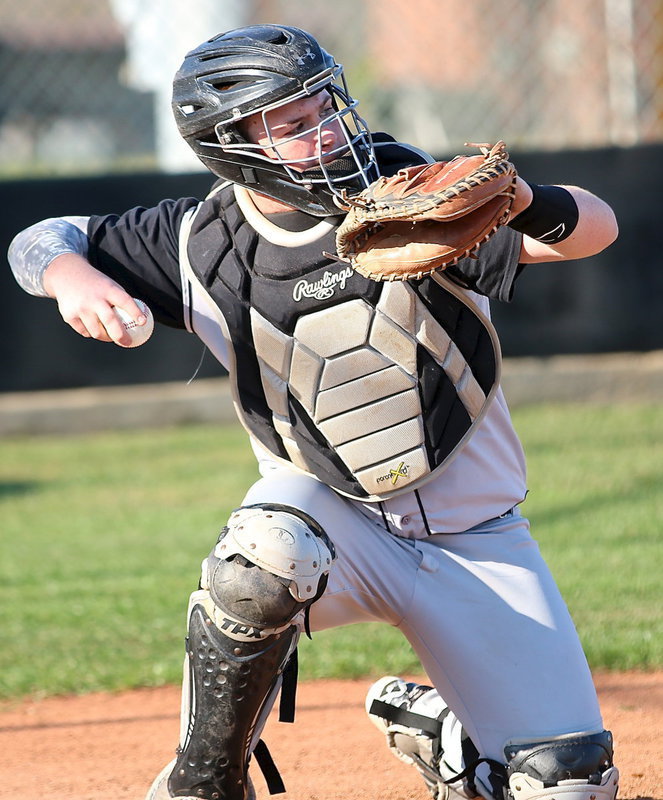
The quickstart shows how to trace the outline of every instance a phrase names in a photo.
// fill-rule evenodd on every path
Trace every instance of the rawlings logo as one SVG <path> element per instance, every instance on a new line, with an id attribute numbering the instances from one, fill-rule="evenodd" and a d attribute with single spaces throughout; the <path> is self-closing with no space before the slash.
<path id="1" fill-rule="evenodd" d="M 349 266 L 337 273 L 333 273 L 325 271 L 322 278 L 314 282 L 310 282 L 304 279 L 297 282 L 293 290 L 293 298 L 297 303 L 304 298 L 314 298 L 320 300 L 328 299 L 333 296 L 337 287 L 342 290 L 345 288 L 347 281 L 353 274 L 353 269 Z"/>

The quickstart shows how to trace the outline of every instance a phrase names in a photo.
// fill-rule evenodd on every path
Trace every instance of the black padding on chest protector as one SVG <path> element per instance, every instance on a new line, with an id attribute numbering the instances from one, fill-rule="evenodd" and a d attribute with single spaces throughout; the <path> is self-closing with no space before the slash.
<path id="1" fill-rule="evenodd" d="M 251 270 L 252 278 L 251 302 L 254 308 L 280 330 L 292 336 L 297 321 L 308 313 L 318 312 L 338 303 L 342 294 L 343 303 L 359 298 L 375 306 L 383 286 L 367 279 L 347 267 L 329 259 L 323 253 L 335 249 L 334 230 L 320 240 L 288 251 L 261 238 L 256 249 L 255 262 Z M 288 390 L 288 403 L 294 439 L 311 472 L 327 485 L 358 497 L 366 497 L 366 493 L 317 427 L 299 401 Z M 342 291 L 337 288 L 328 292 L 328 296 L 298 293 L 298 284 L 304 282 L 309 286 L 324 282 L 326 274 L 337 274 L 347 272 Z"/>
<path id="2" fill-rule="evenodd" d="M 454 450 L 471 425 L 471 419 L 459 397 L 453 384 L 437 361 L 420 345 L 418 351 L 419 389 L 423 407 L 428 411 L 423 417 L 426 446 L 431 463 L 439 463 Z M 424 302 L 434 313 L 436 318 L 454 342 L 471 368 L 475 378 L 487 396 L 496 378 L 497 361 L 494 346 L 487 329 L 472 311 L 463 303 L 430 279 L 416 283 L 415 289 Z"/>
<path id="3" fill-rule="evenodd" d="M 367 493 L 354 478 L 342 460 L 337 456 L 324 437 L 314 424 L 297 399 L 290 395 L 290 403 L 291 413 L 295 421 L 294 430 L 295 440 L 309 467 L 311 472 L 328 485 L 334 488 L 360 498 L 367 496 Z"/>
<path id="4" fill-rule="evenodd" d="M 423 406 L 428 409 L 428 414 L 424 416 L 424 429 L 429 457 L 432 463 L 437 463 L 446 455 L 452 452 L 470 426 L 471 420 L 452 383 L 444 371 L 426 350 L 420 347 L 417 351 L 419 371 L 419 388 Z"/>
<path id="5" fill-rule="evenodd" d="M 331 260 L 323 253 L 335 251 L 335 230 L 332 230 L 318 241 L 287 250 L 260 237 L 255 254 L 255 261 L 252 267 L 252 304 L 260 313 L 280 330 L 292 336 L 297 319 L 311 312 L 317 312 L 338 303 L 341 294 L 344 302 L 360 297 L 375 306 L 383 286 L 362 276 L 346 265 Z M 342 291 L 337 288 L 327 292 L 327 296 L 298 292 L 298 286 L 304 283 L 310 286 L 325 282 L 325 275 L 336 275 L 345 274 Z"/>
<path id="6" fill-rule="evenodd" d="M 262 387 L 259 367 L 253 347 L 250 320 L 251 276 L 245 264 L 254 257 L 259 236 L 246 221 L 235 203 L 231 187 L 227 187 L 205 202 L 195 218 L 188 244 L 188 255 L 195 273 L 221 309 L 231 334 L 235 356 L 235 378 L 247 424 L 268 449 L 284 459 L 288 457 L 281 439 L 270 424 L 271 414 Z"/>
<path id="7" fill-rule="evenodd" d="M 426 279 L 412 284 L 417 293 L 456 345 L 471 368 L 474 376 L 484 392 L 488 394 L 495 380 L 497 368 L 497 359 L 493 342 L 485 325 L 464 303 L 431 279 Z"/>

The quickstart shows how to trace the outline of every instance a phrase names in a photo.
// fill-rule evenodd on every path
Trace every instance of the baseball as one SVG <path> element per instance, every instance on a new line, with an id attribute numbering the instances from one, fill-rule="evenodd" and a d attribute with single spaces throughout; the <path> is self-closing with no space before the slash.
<path id="1" fill-rule="evenodd" d="M 137 324 L 131 316 L 119 307 L 115 307 L 115 312 L 130 335 L 132 341 L 124 347 L 131 348 L 137 347 L 145 343 L 150 337 L 154 329 L 154 318 L 148 306 L 140 299 L 134 298 L 134 300 L 139 307 L 146 318 L 146 323 L 142 326 Z"/>

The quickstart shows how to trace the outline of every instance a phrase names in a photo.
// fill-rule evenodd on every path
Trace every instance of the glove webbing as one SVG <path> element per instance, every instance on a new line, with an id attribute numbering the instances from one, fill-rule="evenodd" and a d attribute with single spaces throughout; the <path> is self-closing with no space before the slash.
<path id="1" fill-rule="evenodd" d="M 409 218 L 415 218 L 436 208 L 444 202 L 459 196 L 463 193 L 491 180 L 497 176 L 507 173 L 507 166 L 503 164 L 491 164 L 484 167 L 470 176 L 460 179 L 454 184 L 435 193 L 435 196 L 428 198 L 419 197 L 412 199 L 393 201 L 372 199 L 366 205 L 365 213 L 368 218 L 377 220 L 384 218 L 392 219 Z M 361 210 L 365 210 L 357 203 Z"/>

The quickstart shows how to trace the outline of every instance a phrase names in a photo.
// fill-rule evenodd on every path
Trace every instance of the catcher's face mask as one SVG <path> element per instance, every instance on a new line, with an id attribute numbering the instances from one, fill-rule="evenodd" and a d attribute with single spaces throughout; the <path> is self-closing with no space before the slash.
<path id="1" fill-rule="evenodd" d="M 215 131 L 223 152 L 249 155 L 253 158 L 278 164 L 284 169 L 290 181 L 307 188 L 317 184 L 326 186 L 334 196 L 341 197 L 341 190 L 354 186 L 359 191 L 369 185 L 377 175 L 376 159 L 369 131 L 366 124 L 356 111 L 358 103 L 349 95 L 342 73 L 342 68 L 337 65 L 307 82 L 301 91 L 285 100 L 266 106 L 259 111 L 235 118 L 233 127 L 242 133 L 239 137 L 228 134 L 226 121 L 216 124 Z M 343 85 L 333 82 L 340 75 Z"/>

